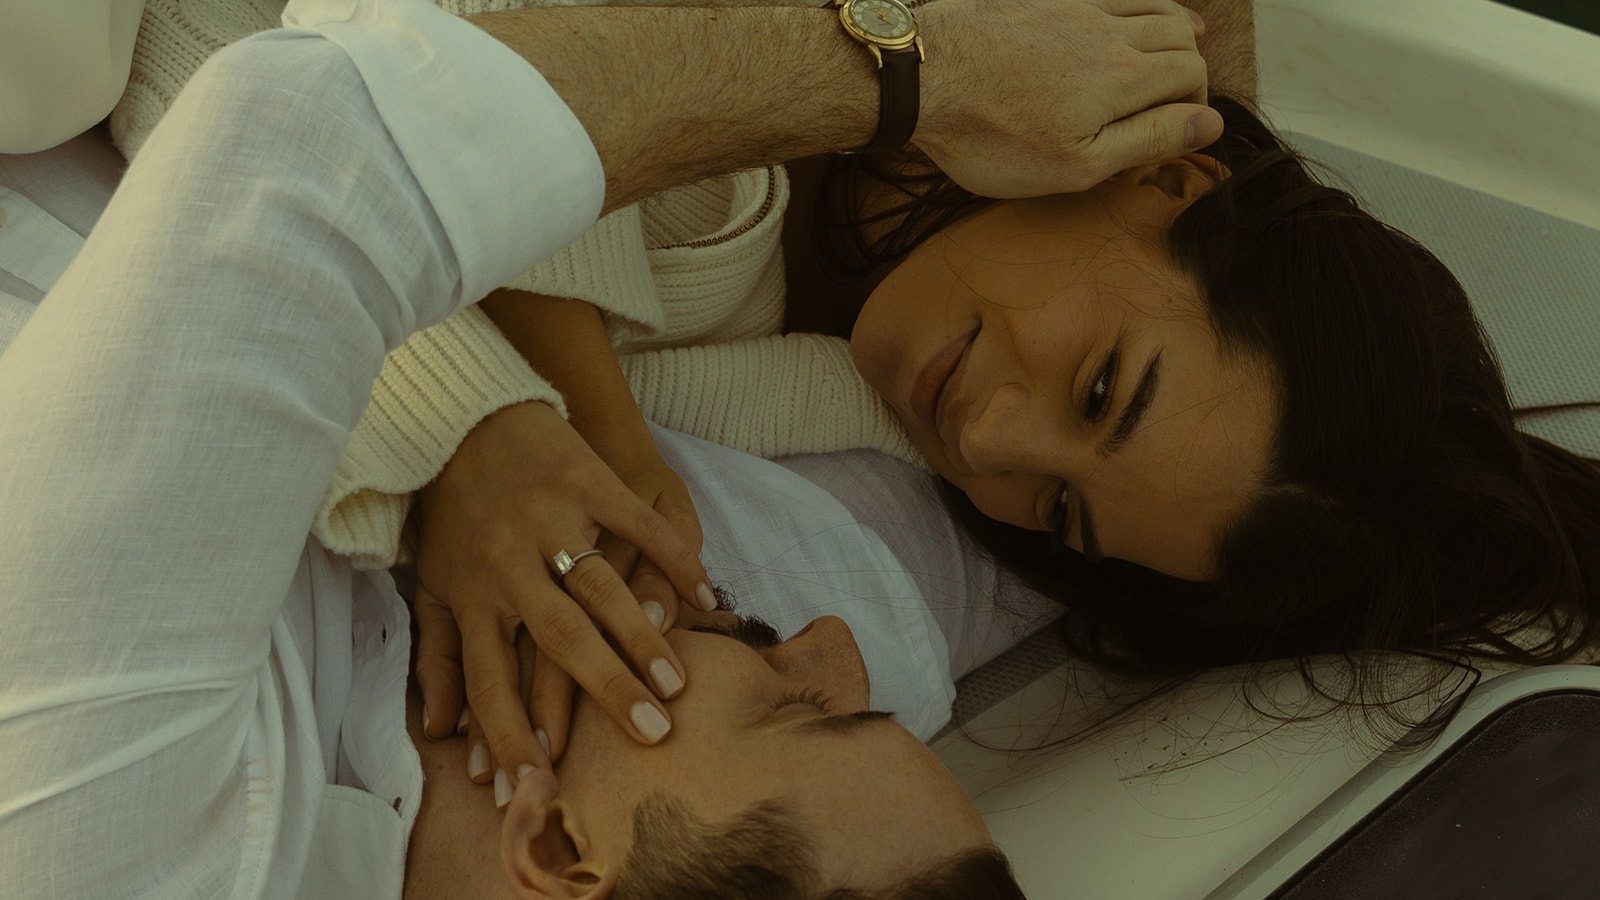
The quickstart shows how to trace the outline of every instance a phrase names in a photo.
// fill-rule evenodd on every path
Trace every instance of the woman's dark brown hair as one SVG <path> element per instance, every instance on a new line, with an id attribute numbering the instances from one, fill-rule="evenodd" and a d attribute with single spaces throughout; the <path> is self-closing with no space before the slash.
<path id="1" fill-rule="evenodd" d="M 1230 175 L 1179 215 L 1169 234 L 1170 257 L 1196 282 L 1224 347 L 1269 361 L 1278 378 L 1280 420 L 1266 484 L 1216 544 L 1217 578 L 1208 584 L 1185 582 L 1115 559 L 1092 565 L 1070 551 L 1056 552 L 1047 536 L 986 519 L 959 491 L 945 484 L 946 500 L 958 519 L 998 560 L 1067 606 L 1066 632 L 1076 651 L 1105 667 L 1137 675 L 1170 676 L 1223 665 L 1341 653 L 1350 665 L 1339 700 L 1386 710 L 1381 651 L 1409 651 L 1464 670 L 1483 657 L 1527 665 L 1567 661 L 1595 645 L 1600 630 L 1600 474 L 1597 464 L 1518 430 L 1498 363 L 1458 281 L 1426 248 L 1362 210 L 1349 193 L 1318 183 L 1303 160 L 1242 104 L 1217 97 L 1228 131 L 1207 153 L 1223 163 Z M 986 204 L 928 170 L 908 178 L 856 164 L 834 174 L 825 247 L 846 271 L 867 271 L 900 258 L 934 230 Z M 884 219 L 894 225 L 867 241 L 860 227 L 837 227 L 853 193 L 875 183 L 890 183 L 904 201 Z"/>

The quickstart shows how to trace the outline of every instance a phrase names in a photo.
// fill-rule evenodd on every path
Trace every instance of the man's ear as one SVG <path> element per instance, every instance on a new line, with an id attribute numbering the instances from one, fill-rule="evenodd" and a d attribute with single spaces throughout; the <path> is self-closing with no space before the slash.
<path id="1" fill-rule="evenodd" d="M 1116 174 L 1107 180 L 1134 186 L 1155 186 L 1174 199 L 1193 200 L 1207 193 L 1228 174 L 1226 168 L 1217 160 L 1202 153 L 1192 153 L 1161 163 L 1135 167 Z"/>
<path id="2" fill-rule="evenodd" d="M 552 773 L 545 769 L 536 769 L 521 779 L 504 814 L 501 851 L 502 862 L 514 896 L 528 900 L 602 900 L 612 894 L 622 861 L 609 859 L 597 849 L 585 830 L 583 820 L 570 803 L 558 799 L 558 786 Z"/>

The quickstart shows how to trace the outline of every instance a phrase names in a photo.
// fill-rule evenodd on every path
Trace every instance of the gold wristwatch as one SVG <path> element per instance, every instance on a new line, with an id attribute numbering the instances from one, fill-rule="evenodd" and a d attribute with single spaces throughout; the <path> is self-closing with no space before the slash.
<path id="1" fill-rule="evenodd" d="M 898 149 L 909 142 L 915 130 L 920 107 L 919 84 L 919 65 L 925 59 L 923 47 L 911 9 L 900 0 L 835 0 L 845 32 L 868 49 L 876 60 L 880 76 L 880 106 L 878 127 L 871 141 L 854 152 L 864 153 Z"/>

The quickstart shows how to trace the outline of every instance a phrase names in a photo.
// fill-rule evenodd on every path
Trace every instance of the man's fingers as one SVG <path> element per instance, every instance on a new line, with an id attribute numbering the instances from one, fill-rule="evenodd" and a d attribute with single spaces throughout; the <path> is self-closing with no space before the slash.
<path id="1" fill-rule="evenodd" d="M 1101 4 L 1105 11 L 1113 15 L 1125 17 L 1158 15 L 1192 17 L 1198 19 L 1197 15 L 1184 6 L 1172 0 L 1102 0 Z"/>
<path id="2" fill-rule="evenodd" d="M 1169 104 L 1111 123 L 1092 142 L 1085 152 L 1091 166 L 1105 177 L 1126 169 L 1168 161 L 1208 145 L 1221 136 L 1223 126 L 1220 114 L 1206 107 L 1193 104 Z"/>
<path id="3" fill-rule="evenodd" d="M 1144 52 L 1181 51 L 1195 51 L 1197 31 L 1189 17 L 1180 13 L 1176 15 L 1143 15 L 1126 19 L 1125 39 L 1132 48 Z"/>
<path id="4" fill-rule="evenodd" d="M 1107 84 L 1117 87 L 1101 95 L 1101 113 L 1108 113 L 1109 121 L 1115 121 L 1145 110 L 1176 102 L 1205 90 L 1207 85 L 1207 67 L 1202 57 L 1190 47 L 1179 49 L 1165 49 L 1146 52 L 1125 48 L 1109 56 L 1101 76 Z"/>
<path id="5" fill-rule="evenodd" d="M 418 629 L 416 673 L 423 702 L 423 732 L 428 739 L 437 740 L 455 733 L 464 711 L 465 688 L 462 675 L 461 636 L 453 615 L 448 607 L 419 582 L 413 607 Z"/>

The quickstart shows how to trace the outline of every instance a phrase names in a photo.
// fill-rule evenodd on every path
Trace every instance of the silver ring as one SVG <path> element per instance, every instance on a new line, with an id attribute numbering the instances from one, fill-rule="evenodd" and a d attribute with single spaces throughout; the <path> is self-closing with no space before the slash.
<path id="1" fill-rule="evenodd" d="M 563 579 L 575 566 L 580 560 L 593 555 L 603 555 L 603 551 L 596 549 L 592 549 L 580 553 L 575 556 L 569 555 L 567 551 L 561 550 L 551 558 L 558 579 Z"/>

